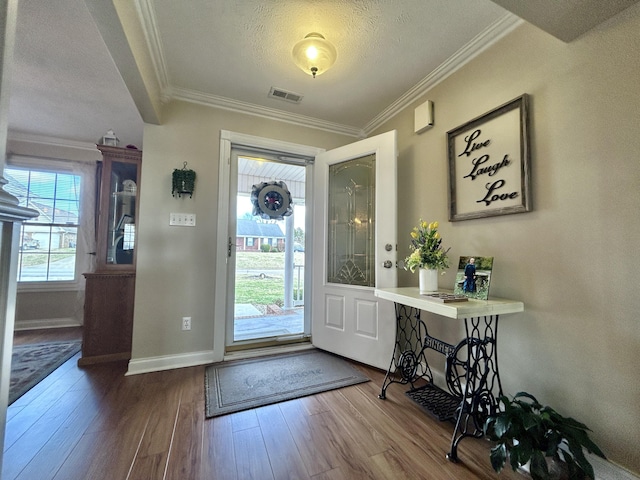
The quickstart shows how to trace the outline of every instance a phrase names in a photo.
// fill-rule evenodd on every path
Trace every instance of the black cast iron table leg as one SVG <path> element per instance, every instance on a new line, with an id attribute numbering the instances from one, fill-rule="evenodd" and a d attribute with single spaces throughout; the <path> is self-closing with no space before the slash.
<path id="1" fill-rule="evenodd" d="M 493 316 L 465 318 L 466 339 L 462 342 L 466 347 L 466 358 L 461 349 L 452 355 L 452 364 L 466 367 L 465 378 L 465 384 L 462 390 L 462 396 L 451 444 L 451 449 L 447 456 L 448 460 L 458 462 L 457 448 L 460 441 L 464 438 L 470 436 L 481 438 L 484 434 L 483 429 L 484 423 L 488 415 L 495 412 L 497 408 L 497 398 L 503 393 L 498 369 L 497 344 L 498 315 Z"/>
<path id="2" fill-rule="evenodd" d="M 415 380 L 426 377 L 431 382 L 432 375 L 423 350 L 423 339 L 428 333 L 425 325 L 420 318 L 420 310 L 395 302 L 396 318 L 396 341 L 390 364 L 384 380 L 379 398 L 385 400 L 387 387 L 392 383 L 409 384 L 413 390 Z"/>

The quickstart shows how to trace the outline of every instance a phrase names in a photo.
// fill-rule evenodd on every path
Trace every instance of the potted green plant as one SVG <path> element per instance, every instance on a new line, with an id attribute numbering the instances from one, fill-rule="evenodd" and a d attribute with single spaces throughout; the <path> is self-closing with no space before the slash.
<path id="1" fill-rule="evenodd" d="M 184 167 L 181 169 L 174 169 L 172 176 L 172 195 L 180 197 L 183 195 L 188 195 L 192 197 L 195 188 L 196 172 L 186 168 L 188 162 L 184 162 Z"/>
<path id="2" fill-rule="evenodd" d="M 564 417 L 550 407 L 541 405 L 533 395 L 525 392 L 519 392 L 510 401 L 505 395 L 498 398 L 503 408 L 487 417 L 483 430 L 490 440 L 497 442 L 491 450 L 490 457 L 492 466 L 496 472 L 500 472 L 509 459 L 513 471 L 529 462 L 529 471 L 533 480 L 547 480 L 553 478 L 566 478 L 573 479 L 594 478 L 593 468 L 584 455 L 583 449 L 606 459 L 600 448 L 587 436 L 589 429 L 583 424 L 570 417 Z M 551 473 L 559 467 L 564 473 L 560 475 Z"/>

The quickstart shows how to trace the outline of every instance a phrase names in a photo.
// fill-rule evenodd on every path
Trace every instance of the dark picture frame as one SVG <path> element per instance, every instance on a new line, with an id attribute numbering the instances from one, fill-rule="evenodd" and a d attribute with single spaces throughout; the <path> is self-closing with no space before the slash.
<path id="1" fill-rule="evenodd" d="M 529 96 L 524 94 L 454 129 L 447 132 L 449 171 L 449 221 L 455 221 L 526 212 L 531 211 L 530 184 Z"/>

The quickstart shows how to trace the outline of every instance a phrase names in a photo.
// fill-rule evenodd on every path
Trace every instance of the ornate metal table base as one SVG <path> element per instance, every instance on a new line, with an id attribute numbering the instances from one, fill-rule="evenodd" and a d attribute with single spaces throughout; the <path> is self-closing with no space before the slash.
<path id="1" fill-rule="evenodd" d="M 450 451 L 446 457 L 452 461 L 457 461 L 457 446 L 464 437 L 482 437 L 484 421 L 488 415 L 496 410 L 498 397 L 503 393 L 499 375 L 497 357 L 497 337 L 498 315 L 464 318 L 466 337 L 456 345 L 449 344 L 429 335 L 426 325 L 420 318 L 421 310 L 395 302 L 397 327 L 396 342 L 390 365 L 384 380 L 379 398 L 385 399 L 388 386 L 393 383 L 408 384 L 412 387 L 405 394 L 442 421 L 447 420 L 455 422 Z M 447 392 L 433 383 L 433 375 L 424 353 L 428 348 L 445 355 L 445 375 Z M 418 387 L 414 384 L 420 379 L 426 379 L 428 384 Z"/>

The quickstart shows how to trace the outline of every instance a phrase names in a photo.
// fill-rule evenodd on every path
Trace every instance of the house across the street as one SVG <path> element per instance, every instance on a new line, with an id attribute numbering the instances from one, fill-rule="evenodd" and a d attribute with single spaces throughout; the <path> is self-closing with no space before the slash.
<path id="1" fill-rule="evenodd" d="M 285 236 L 280 226 L 276 223 L 265 223 L 249 219 L 237 219 L 237 230 L 236 243 L 237 251 L 259 251 L 261 245 L 266 244 L 270 245 L 272 249 L 276 249 L 279 251 L 284 251 L 285 243 Z"/>

